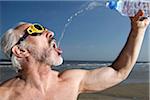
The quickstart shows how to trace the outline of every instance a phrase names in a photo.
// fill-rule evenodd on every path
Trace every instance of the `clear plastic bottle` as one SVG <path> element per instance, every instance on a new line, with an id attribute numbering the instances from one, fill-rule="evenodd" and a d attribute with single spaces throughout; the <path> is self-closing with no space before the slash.
<path id="1" fill-rule="evenodd" d="M 150 17 L 150 0 L 108 0 L 106 5 L 108 8 L 117 10 L 121 15 L 126 16 L 134 16 L 139 10 L 143 10 L 144 12 L 144 16 L 146 17 Z"/>

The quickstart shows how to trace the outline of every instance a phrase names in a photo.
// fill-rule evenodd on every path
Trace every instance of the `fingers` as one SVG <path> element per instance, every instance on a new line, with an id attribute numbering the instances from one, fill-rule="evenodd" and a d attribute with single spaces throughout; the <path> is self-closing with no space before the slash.
<path id="1" fill-rule="evenodd" d="M 141 21 L 148 19 L 147 17 L 142 17 L 138 20 Z"/>
<path id="2" fill-rule="evenodd" d="M 136 21 L 140 19 L 140 18 L 144 16 L 144 12 L 141 10 L 139 10 L 137 14 L 134 16 L 134 20 Z"/>
<path id="3" fill-rule="evenodd" d="M 141 10 L 139 10 L 137 14 L 133 17 L 130 17 L 131 21 L 132 28 L 133 27 L 137 29 L 138 28 L 144 28 L 142 29 L 146 28 L 148 28 L 146 27 L 150 24 L 150 20 L 149 17 L 144 17 L 144 12 Z"/>
<path id="4" fill-rule="evenodd" d="M 130 17 L 131 21 L 135 21 L 134 22 L 139 20 L 140 18 L 144 16 L 144 12 L 141 10 L 139 10 L 137 14 L 133 17 Z M 147 17 L 145 17 L 141 19 L 143 19 L 143 20 Z"/>

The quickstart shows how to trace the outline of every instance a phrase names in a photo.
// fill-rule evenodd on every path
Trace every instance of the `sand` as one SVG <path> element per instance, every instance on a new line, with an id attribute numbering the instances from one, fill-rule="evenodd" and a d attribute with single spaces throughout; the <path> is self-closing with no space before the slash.
<path id="1" fill-rule="evenodd" d="M 101 92 L 93 93 L 81 94 L 78 99 L 79 100 L 149 100 L 149 83 L 129 83 L 127 84 L 121 84 L 114 87 L 113 87 Z"/>

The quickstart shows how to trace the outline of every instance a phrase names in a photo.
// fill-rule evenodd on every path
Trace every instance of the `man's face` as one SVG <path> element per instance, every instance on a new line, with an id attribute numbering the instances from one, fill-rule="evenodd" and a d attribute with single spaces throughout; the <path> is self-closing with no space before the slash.
<path id="1" fill-rule="evenodd" d="M 57 47 L 55 39 L 52 37 L 54 37 L 54 33 L 50 31 L 49 31 L 46 29 L 41 35 L 35 36 L 28 36 L 27 41 L 26 39 L 27 43 L 27 46 L 28 44 L 27 48 L 31 56 L 36 60 L 42 63 L 44 63 L 51 66 L 51 65 L 56 66 L 62 64 L 63 60 L 63 59 L 61 55 L 62 51 Z"/>

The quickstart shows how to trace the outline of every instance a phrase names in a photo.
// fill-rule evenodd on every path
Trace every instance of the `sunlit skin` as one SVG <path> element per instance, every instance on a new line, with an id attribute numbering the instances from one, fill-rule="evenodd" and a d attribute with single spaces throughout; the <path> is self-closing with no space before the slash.
<path id="1" fill-rule="evenodd" d="M 143 17 L 143 13 L 144 12 L 140 11 L 134 17 L 130 18 L 131 20 L 131 31 L 124 47 L 117 58 L 112 64 L 112 65 L 107 67 L 107 66 L 92 70 L 88 70 L 76 69 L 68 70 L 61 73 L 58 72 L 51 69 L 52 65 L 56 64 L 60 64 L 62 63 L 61 50 L 57 48 L 55 41 L 51 41 L 51 47 L 49 44 L 49 40 L 53 38 L 54 36 L 53 32 L 46 30 L 39 36 L 28 36 L 26 40 L 24 40 L 36 47 L 36 50 L 41 54 L 43 50 L 47 50 L 49 59 L 51 63 L 49 64 L 45 64 L 47 63 L 37 61 L 33 56 L 31 51 L 24 49 L 19 48 L 16 44 L 12 49 L 13 54 L 19 59 L 23 62 L 21 67 L 23 68 L 21 76 L 12 79 L 0 85 L 0 100 L 77 100 L 78 95 L 81 93 L 101 91 L 105 89 L 109 88 L 121 82 L 125 79 L 127 78 L 133 67 L 138 57 L 146 30 L 149 24 L 149 20 L 145 18 L 141 19 L 142 15 Z M 26 24 L 26 25 L 21 26 L 17 29 L 20 31 L 20 35 L 28 26 L 29 28 L 30 24 Z"/>

